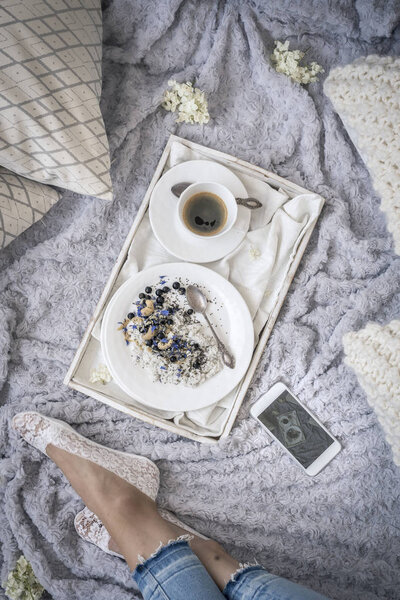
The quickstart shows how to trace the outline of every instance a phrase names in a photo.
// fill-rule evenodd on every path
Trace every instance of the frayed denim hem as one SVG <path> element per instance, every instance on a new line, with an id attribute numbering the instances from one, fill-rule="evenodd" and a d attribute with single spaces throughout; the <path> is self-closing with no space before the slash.
<path id="1" fill-rule="evenodd" d="M 251 567 L 256 567 L 260 566 L 258 562 L 256 561 L 255 560 L 254 564 L 246 563 L 239 563 L 239 568 L 231 575 L 230 580 L 231 581 L 235 582 L 241 574 L 247 571 Z"/>
<path id="2" fill-rule="evenodd" d="M 251 571 L 257 571 L 255 570 L 266 571 L 263 567 L 257 563 L 255 564 L 250 564 L 244 563 L 246 564 L 240 564 L 239 568 L 231 575 L 230 579 L 223 590 L 223 595 L 227 597 L 231 597 L 233 589 L 238 583 L 243 576 Z"/>
<path id="3" fill-rule="evenodd" d="M 145 599 L 160 600 L 192 599 L 223 600 L 222 594 L 213 580 L 198 558 L 189 547 L 190 536 L 184 535 L 166 545 L 162 545 L 145 561 L 139 563 L 133 573 L 132 577 Z"/>
<path id="4" fill-rule="evenodd" d="M 160 543 L 156 550 L 152 553 L 148 559 L 144 558 L 142 555 L 138 554 L 138 565 L 145 565 L 149 561 L 158 557 L 161 552 L 165 549 L 177 544 L 181 542 L 189 543 L 195 536 L 189 534 L 185 534 L 180 536 L 174 540 L 169 540 L 167 544 Z"/>

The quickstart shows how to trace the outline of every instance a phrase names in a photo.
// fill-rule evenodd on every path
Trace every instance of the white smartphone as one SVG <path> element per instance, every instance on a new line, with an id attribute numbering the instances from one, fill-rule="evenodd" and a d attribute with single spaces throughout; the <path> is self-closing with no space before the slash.
<path id="1" fill-rule="evenodd" d="M 258 420 L 262 426 L 289 454 L 309 476 L 313 476 L 320 472 L 338 453 L 341 449 L 341 445 L 327 430 L 299 401 L 282 382 L 278 382 L 267 392 L 260 397 L 251 408 L 251 415 Z"/>

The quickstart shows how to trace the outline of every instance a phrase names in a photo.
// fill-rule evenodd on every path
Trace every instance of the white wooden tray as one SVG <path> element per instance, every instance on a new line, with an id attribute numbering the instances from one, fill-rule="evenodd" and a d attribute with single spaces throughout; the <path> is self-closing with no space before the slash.
<path id="1" fill-rule="evenodd" d="M 258 343 L 254 350 L 253 356 L 246 373 L 237 389 L 236 396 L 230 411 L 229 417 L 219 438 L 204 436 L 192 433 L 169 420 L 149 414 L 145 407 L 141 408 L 131 405 L 127 402 L 107 395 L 107 385 L 102 393 L 94 386 L 84 385 L 75 378 L 76 373 L 87 351 L 94 325 L 105 307 L 109 298 L 116 280 L 126 260 L 130 246 L 141 222 L 148 208 L 153 189 L 162 174 L 170 153 L 171 147 L 174 142 L 179 142 L 194 151 L 227 166 L 234 166 L 235 170 L 260 179 L 275 188 L 284 190 L 290 197 L 311 192 L 266 170 L 230 155 L 200 145 L 171 134 L 163 152 L 154 174 L 132 226 L 90 321 L 64 380 L 65 384 L 72 388 L 130 415 L 146 422 L 183 436 L 200 442 L 215 443 L 229 435 L 237 414 L 248 389 L 257 366 L 290 286 L 313 231 L 313 226 L 303 236 L 268 319 L 260 334 Z"/>

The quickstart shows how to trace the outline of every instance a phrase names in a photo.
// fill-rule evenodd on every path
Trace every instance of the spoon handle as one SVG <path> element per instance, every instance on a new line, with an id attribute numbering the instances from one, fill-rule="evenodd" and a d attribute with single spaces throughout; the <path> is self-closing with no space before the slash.
<path id="1" fill-rule="evenodd" d="M 262 203 L 258 200 L 255 198 L 250 197 L 248 198 L 236 198 L 237 205 L 241 205 L 253 210 L 261 207 Z"/>
<path id="2" fill-rule="evenodd" d="M 203 315 L 212 332 L 217 344 L 218 349 L 222 356 L 223 361 L 226 366 L 232 369 L 235 367 L 235 359 L 231 353 L 227 349 L 216 333 L 212 325 L 207 316 L 203 312 Z"/>

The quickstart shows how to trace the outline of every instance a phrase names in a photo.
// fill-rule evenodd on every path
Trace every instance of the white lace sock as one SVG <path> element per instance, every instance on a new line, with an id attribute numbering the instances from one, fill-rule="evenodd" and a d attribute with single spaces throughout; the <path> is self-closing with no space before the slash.
<path id="1" fill-rule="evenodd" d="M 122 555 L 110 550 L 109 545 L 111 537 L 106 528 L 98 517 L 86 507 L 76 515 L 74 522 L 76 531 L 82 539 L 97 546 L 108 554 L 122 558 Z M 158 511 L 162 518 L 178 526 L 188 532 L 205 540 L 210 539 L 199 533 L 179 520 L 173 513 L 165 509 L 159 508 Z"/>
<path id="2" fill-rule="evenodd" d="M 94 442 L 77 433 L 67 424 L 62 421 L 50 418 L 35 412 L 23 412 L 15 415 L 12 421 L 12 425 L 28 443 L 47 455 L 46 449 L 49 444 L 90 461 L 112 472 L 132 485 L 154 500 L 157 496 L 159 485 L 159 471 L 157 465 L 147 458 L 110 449 Z"/>
<path id="3" fill-rule="evenodd" d="M 147 458 L 110 449 L 94 442 L 79 434 L 68 425 L 62 421 L 50 418 L 35 412 L 23 412 L 15 415 L 12 421 L 13 428 L 31 445 L 47 455 L 46 448 L 50 444 L 61 449 L 95 463 L 119 476 L 155 501 L 158 492 L 159 484 L 159 471 L 157 465 Z M 123 557 L 109 549 L 110 535 L 99 518 L 86 507 L 75 517 L 75 528 L 79 535 L 85 540 L 93 543 L 109 554 Z M 161 516 L 180 527 L 204 539 L 208 539 L 179 521 L 175 515 L 163 509 L 159 509 Z"/>

